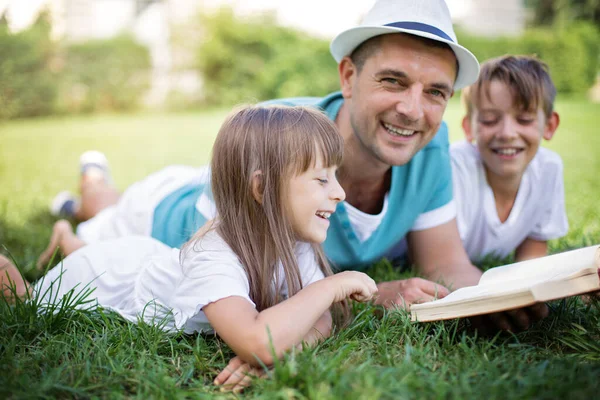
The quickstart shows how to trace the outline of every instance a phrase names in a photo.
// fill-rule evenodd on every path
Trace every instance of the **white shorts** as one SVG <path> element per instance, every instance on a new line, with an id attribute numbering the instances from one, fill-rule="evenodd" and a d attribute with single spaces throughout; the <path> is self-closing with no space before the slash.
<path id="1" fill-rule="evenodd" d="M 154 211 L 159 204 L 170 194 L 186 185 L 195 184 L 199 185 L 208 182 L 210 172 L 207 166 L 199 168 L 183 166 L 169 166 L 129 186 L 119 199 L 118 203 L 101 211 L 93 218 L 78 225 L 76 233 L 84 242 L 91 243 L 126 236 L 138 235 L 145 236 L 151 236 Z"/>

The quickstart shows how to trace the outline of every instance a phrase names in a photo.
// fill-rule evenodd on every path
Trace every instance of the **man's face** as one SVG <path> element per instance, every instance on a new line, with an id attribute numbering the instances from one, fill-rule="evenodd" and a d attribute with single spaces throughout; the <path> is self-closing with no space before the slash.
<path id="1" fill-rule="evenodd" d="M 455 54 L 449 49 L 433 47 L 404 34 L 389 34 L 381 37 L 378 49 L 365 62 L 360 73 L 348 58 L 343 60 L 347 65 L 339 65 L 342 78 L 342 91 L 349 109 L 351 127 L 354 135 L 368 156 L 386 165 L 404 165 L 434 137 L 441 123 L 443 114 L 449 99 L 453 94 L 453 85 L 457 72 Z"/>

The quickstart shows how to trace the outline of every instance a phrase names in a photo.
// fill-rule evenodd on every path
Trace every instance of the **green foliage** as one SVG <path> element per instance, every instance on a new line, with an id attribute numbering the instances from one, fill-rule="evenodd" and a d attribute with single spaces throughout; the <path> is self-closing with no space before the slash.
<path id="1" fill-rule="evenodd" d="M 29 29 L 16 33 L 11 33 L 4 18 L 0 19 L 0 120 L 47 115 L 55 113 L 127 110 L 134 109 L 149 86 L 150 57 L 147 49 L 129 37 L 124 36 L 106 40 L 97 40 L 79 44 L 74 44 L 61 48 L 63 44 L 52 40 L 50 36 L 51 27 L 46 13 L 42 13 L 38 19 Z"/>
<path id="2" fill-rule="evenodd" d="M 571 23 L 575 21 L 587 21 L 600 26 L 600 1 L 596 0 L 525 0 L 525 6 L 532 10 L 533 17 L 532 22 L 534 26 L 551 26 L 564 23 Z"/>
<path id="3" fill-rule="evenodd" d="M 55 55 L 55 46 L 50 37 L 50 27 L 46 14 L 42 14 L 34 24 L 28 29 L 15 34 L 9 32 L 6 22 L 0 23 L 0 120 L 14 118 L 28 117 L 48 114 L 52 112 L 57 94 L 56 74 L 52 69 L 52 61 Z"/>
<path id="4" fill-rule="evenodd" d="M 202 15 L 202 25 L 205 29 L 205 38 L 198 52 L 199 68 L 204 80 L 205 101 L 209 104 L 226 105 L 243 102 L 250 102 L 290 96 L 320 96 L 339 89 L 335 62 L 329 53 L 327 41 L 309 37 L 298 31 L 276 25 L 273 17 L 267 14 L 244 20 L 236 19 L 231 9 L 222 9 L 212 16 Z"/>
<path id="5" fill-rule="evenodd" d="M 62 88 L 59 107 L 62 111 L 73 112 L 118 111 L 135 109 L 142 96 L 149 87 L 149 78 L 150 58 L 148 50 L 144 46 L 137 43 L 130 36 L 121 36 L 115 38 L 89 41 L 84 43 L 72 44 L 65 49 L 65 55 Z"/>
<path id="6" fill-rule="evenodd" d="M 548 64 L 552 78 L 559 92 L 566 93 L 583 92 L 593 85 L 600 65 L 600 31 L 593 25 L 582 22 L 567 29 L 557 29 L 539 28 L 530 30 L 520 37 L 504 37 L 492 38 L 478 37 L 458 30 L 459 42 L 474 53 L 480 61 L 507 54 L 534 54 Z"/>

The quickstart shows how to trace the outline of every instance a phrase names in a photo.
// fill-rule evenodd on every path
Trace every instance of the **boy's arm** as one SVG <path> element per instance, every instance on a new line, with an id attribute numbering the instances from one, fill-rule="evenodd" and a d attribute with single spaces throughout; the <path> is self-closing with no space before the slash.
<path id="1" fill-rule="evenodd" d="M 527 238 L 518 246 L 515 252 L 515 262 L 518 262 L 536 258 L 546 256 L 547 254 L 547 241 L 541 241 L 529 238 Z"/>
<path id="2" fill-rule="evenodd" d="M 446 223 L 426 230 L 410 232 L 408 236 L 409 250 L 414 264 L 418 266 L 420 272 L 429 279 L 436 281 L 440 280 L 455 289 L 465 286 L 476 285 L 483 273 L 471 264 L 461 242 L 455 219 Z M 496 313 L 472 319 L 472 324 L 478 328 L 491 328 L 511 331 L 516 331 L 528 328 L 532 322 L 545 318 L 549 312 L 546 304 L 538 303 L 530 307 L 510 311 L 502 313 Z"/>

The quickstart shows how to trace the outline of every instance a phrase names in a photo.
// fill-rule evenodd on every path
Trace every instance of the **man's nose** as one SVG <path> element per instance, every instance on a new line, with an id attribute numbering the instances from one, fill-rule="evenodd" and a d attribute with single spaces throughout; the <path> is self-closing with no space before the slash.
<path id="1" fill-rule="evenodd" d="M 423 105 L 423 90 L 422 85 L 414 84 L 405 90 L 399 93 L 400 96 L 396 105 L 396 111 L 407 118 L 412 123 L 420 120 L 424 116 Z"/>

